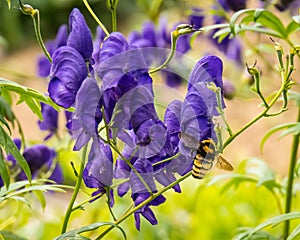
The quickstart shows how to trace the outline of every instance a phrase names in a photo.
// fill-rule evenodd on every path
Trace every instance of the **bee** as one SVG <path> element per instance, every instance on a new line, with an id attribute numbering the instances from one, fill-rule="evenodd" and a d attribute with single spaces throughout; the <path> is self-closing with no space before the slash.
<path id="1" fill-rule="evenodd" d="M 196 150 L 196 154 L 193 161 L 192 175 L 194 178 L 201 179 L 205 177 L 205 176 L 215 163 L 217 167 L 224 170 L 231 171 L 234 169 L 230 162 L 229 162 L 220 155 L 219 155 L 217 151 L 215 142 L 211 139 L 207 139 L 203 140 L 200 142 L 196 140 L 196 139 L 189 135 L 181 132 L 180 136 L 182 140 L 184 145 L 189 148 Z"/>

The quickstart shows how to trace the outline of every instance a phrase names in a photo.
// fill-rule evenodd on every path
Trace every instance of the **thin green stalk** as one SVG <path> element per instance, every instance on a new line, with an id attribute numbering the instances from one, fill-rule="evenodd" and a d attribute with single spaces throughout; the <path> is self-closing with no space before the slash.
<path id="1" fill-rule="evenodd" d="M 293 190 L 294 177 L 294 173 L 297 160 L 297 156 L 299 144 L 300 133 L 294 135 L 292 145 L 289 170 L 288 176 L 287 191 L 286 196 L 285 213 L 289 213 L 291 210 Z M 288 235 L 289 235 L 290 221 L 285 221 L 284 225 L 283 234 L 283 239 L 287 239 Z M 298 110 L 298 115 L 297 122 L 300 122 L 300 106 Z"/>
<path id="2" fill-rule="evenodd" d="M 52 59 L 49 53 L 46 48 L 41 35 L 40 26 L 40 19 L 39 10 L 37 9 L 35 9 L 31 6 L 26 4 L 25 6 L 20 0 L 19 0 L 20 8 L 23 14 L 31 16 L 33 20 L 35 33 L 37 40 L 44 53 L 48 59 L 50 63 L 52 63 Z"/>
<path id="3" fill-rule="evenodd" d="M 111 12 L 112 22 L 112 32 L 116 32 L 117 30 L 117 14 L 116 10 L 117 8 L 118 0 L 109 0 Z"/>
<path id="4" fill-rule="evenodd" d="M 125 220 L 131 215 L 135 212 L 140 209 L 144 206 L 149 203 L 156 198 L 174 186 L 187 178 L 191 175 L 191 172 L 190 172 L 185 175 L 179 178 L 175 181 L 167 186 L 168 187 L 163 188 L 156 193 L 151 196 L 147 199 L 137 206 L 128 211 L 121 217 L 116 221 L 113 223 L 116 225 L 118 225 Z M 94 240 L 97 240 L 102 239 L 105 235 L 109 233 L 114 227 L 115 226 L 111 226 L 107 229 Z"/>
<path id="5" fill-rule="evenodd" d="M 280 89 L 274 97 L 266 109 L 264 110 L 258 115 L 246 124 L 239 130 L 234 134 L 229 137 L 225 142 L 223 146 L 223 150 L 224 149 L 238 136 L 248 128 L 251 126 L 266 115 L 268 112 L 277 101 L 281 95 L 285 88 L 285 84 L 282 84 L 281 88 Z"/>
<path id="6" fill-rule="evenodd" d="M 71 214 L 73 210 L 73 206 L 77 197 L 79 190 L 81 185 L 83 172 L 85 164 L 86 158 L 87 148 L 87 144 L 86 144 L 83 149 L 82 153 L 82 157 L 81 161 L 80 168 L 77 179 L 75 187 L 65 215 L 62 228 L 61 233 L 62 234 L 66 232 L 67 227 Z"/>
<path id="7" fill-rule="evenodd" d="M 166 66 L 172 59 L 175 53 L 176 49 L 176 44 L 178 37 L 177 35 L 172 34 L 171 41 L 171 49 L 170 53 L 165 61 L 161 65 L 154 69 L 148 72 L 151 74 L 152 74 L 159 71 L 160 70 Z"/>
<path id="8" fill-rule="evenodd" d="M 173 156 L 162 160 L 158 162 L 152 164 L 152 166 L 155 166 L 160 164 L 163 163 L 171 161 L 179 157 L 181 154 L 179 151 L 178 153 Z"/>
<path id="9" fill-rule="evenodd" d="M 107 29 L 106 28 L 96 15 L 90 6 L 87 0 L 82 0 L 85 6 L 90 13 L 91 15 L 98 24 L 102 29 L 106 35 L 107 36 L 109 36 L 110 35 Z"/>

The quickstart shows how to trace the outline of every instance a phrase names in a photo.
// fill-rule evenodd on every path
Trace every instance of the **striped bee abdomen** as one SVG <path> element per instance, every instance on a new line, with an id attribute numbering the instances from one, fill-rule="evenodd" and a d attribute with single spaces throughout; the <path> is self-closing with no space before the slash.
<path id="1" fill-rule="evenodd" d="M 212 140 L 208 139 L 209 140 L 203 140 L 199 145 L 196 155 L 194 159 L 192 171 L 192 176 L 198 179 L 202 179 L 212 167 L 215 159 L 216 157 L 216 151 L 215 146 Z"/>

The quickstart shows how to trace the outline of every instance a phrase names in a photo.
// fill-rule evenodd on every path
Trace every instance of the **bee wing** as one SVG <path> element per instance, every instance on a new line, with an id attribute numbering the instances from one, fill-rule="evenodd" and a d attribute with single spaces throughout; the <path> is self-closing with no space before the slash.
<path id="1" fill-rule="evenodd" d="M 180 137 L 185 147 L 197 150 L 199 148 L 200 144 L 198 140 L 192 136 L 188 134 L 184 133 L 180 133 Z"/>
<path id="2" fill-rule="evenodd" d="M 218 156 L 218 157 L 216 165 L 219 169 L 224 169 L 222 170 L 230 171 L 234 170 L 234 168 L 231 163 L 221 156 Z"/>

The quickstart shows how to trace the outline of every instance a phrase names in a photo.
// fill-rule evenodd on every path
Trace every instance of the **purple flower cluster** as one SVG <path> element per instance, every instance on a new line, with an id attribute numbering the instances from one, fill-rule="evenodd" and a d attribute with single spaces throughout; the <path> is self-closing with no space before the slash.
<path id="1" fill-rule="evenodd" d="M 117 193 L 121 197 L 130 192 L 134 205 L 138 206 L 151 196 L 158 191 L 157 182 L 163 186 L 167 186 L 176 180 L 176 174 L 183 175 L 192 169 L 194 149 L 180 138 L 180 133 L 190 135 L 198 141 L 210 138 L 216 141 L 216 137 L 212 120 L 214 116 L 218 115 L 216 95 L 207 85 L 213 84 L 222 89 L 222 62 L 217 56 L 206 56 L 196 63 L 189 77 L 187 94 L 183 102 L 176 100 L 170 103 L 165 112 L 164 121 L 159 118 L 154 105 L 153 81 L 148 71 L 154 55 L 146 55 L 145 47 L 165 48 L 169 43 L 165 30 L 158 35 L 152 24 L 148 23 L 144 25 L 142 34 L 135 32 L 131 34 L 128 41 L 120 32 L 115 32 L 105 37 L 105 33 L 98 28 L 96 42 L 92 42 L 91 35 L 83 17 L 78 9 L 74 9 L 70 16 L 70 33 L 67 39 L 67 44 L 56 49 L 52 55 L 53 60 L 50 73 L 49 94 L 53 101 L 66 108 L 74 105 L 75 111 L 68 125 L 75 140 L 74 150 L 79 150 L 92 139 L 92 143 L 83 175 L 84 181 L 87 187 L 97 189 L 92 194 L 96 197 L 106 193 L 110 196 L 110 205 L 114 205 L 114 195 L 111 187 L 114 179 L 124 179 L 117 189 Z M 151 208 L 165 202 L 166 198 L 161 194 L 135 212 L 136 227 L 140 230 L 140 215 L 144 217 L 152 224 L 156 224 L 157 220 Z M 182 43 L 178 42 L 178 49 L 183 53 L 187 51 L 189 47 L 183 36 Z M 113 162 L 112 148 L 120 156 Z M 179 183 L 172 188 L 177 192 L 181 191 Z M 124 146 L 123 150 L 119 150 L 119 141 L 123 142 Z M 172 157 L 175 159 L 168 161 L 163 161 Z"/>
<path id="2" fill-rule="evenodd" d="M 242 56 L 242 45 L 238 38 L 230 38 L 230 36 L 225 37 L 220 43 L 218 38 L 214 38 L 214 34 L 220 29 L 215 29 L 208 35 L 211 41 L 217 48 L 221 52 L 229 59 L 233 61 L 239 65 L 243 65 Z M 222 8 L 222 11 L 230 12 L 231 11 L 237 11 L 246 8 L 246 0 L 218 0 L 216 5 L 212 6 L 212 7 L 216 12 Z M 204 11 L 198 8 L 194 8 L 190 16 L 190 20 L 193 25 L 197 28 L 201 28 L 204 20 Z M 213 24 L 219 24 L 224 23 L 227 21 L 225 17 L 221 15 L 213 15 Z"/>
<path id="3" fill-rule="evenodd" d="M 55 162 L 56 154 L 55 150 L 50 148 L 45 145 L 34 145 L 30 147 L 25 148 L 22 154 L 24 158 L 27 162 L 31 171 L 32 179 L 37 178 L 49 173 L 49 179 L 54 181 L 57 183 L 63 183 L 63 177 L 62 170 L 59 164 Z M 7 160 L 12 162 L 11 171 L 15 171 L 17 174 L 15 178 L 16 181 L 26 180 L 27 178 L 24 172 L 17 165 L 16 159 L 12 155 L 8 155 Z M 22 144 L 20 139 L 14 139 L 14 142 L 19 149 L 21 149 L 21 144 Z M 3 182 L 0 178 L 0 186 L 3 186 Z"/>

